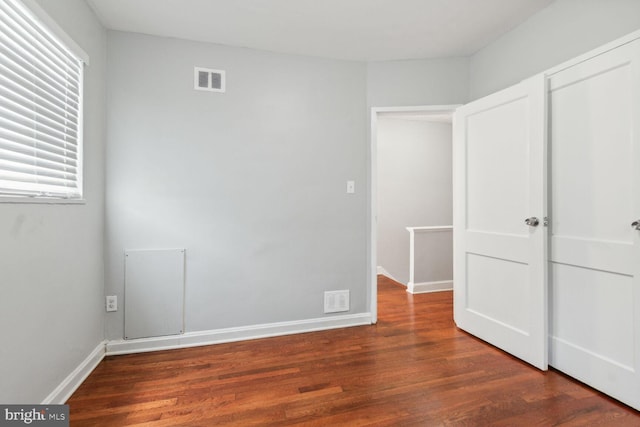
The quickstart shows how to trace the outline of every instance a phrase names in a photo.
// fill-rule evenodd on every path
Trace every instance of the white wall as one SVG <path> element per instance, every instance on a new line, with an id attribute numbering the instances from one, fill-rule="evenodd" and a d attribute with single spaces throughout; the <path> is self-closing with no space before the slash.
<path id="1" fill-rule="evenodd" d="M 409 234 L 405 228 L 409 226 L 431 226 L 452 225 L 452 126 L 448 123 L 400 119 L 381 116 L 378 119 L 378 171 L 377 175 L 378 191 L 378 222 L 377 247 L 378 265 L 382 267 L 397 280 L 406 285 L 409 280 Z M 432 272 L 432 279 L 417 279 L 418 281 L 437 280 L 451 280 L 451 267 L 449 259 L 449 265 L 442 265 Z M 437 246 L 431 246 L 428 236 L 420 236 L 421 249 L 426 246 L 428 251 L 434 253 L 439 250 Z M 420 268 L 421 277 L 429 269 Z M 436 236 L 439 242 L 441 236 Z M 424 253 L 426 259 L 429 254 Z M 426 267 L 424 262 L 420 264 Z"/>
<path id="2" fill-rule="evenodd" d="M 53 1 L 38 0 L 49 15 L 90 55 L 91 65 L 85 70 L 84 145 L 84 191 L 86 205 L 0 204 L 0 334 L 2 341 L 0 348 L 0 403 L 39 403 L 55 389 L 91 352 L 103 339 L 104 312 L 103 293 L 103 251 L 104 169 L 103 165 L 104 135 L 104 98 L 106 33 L 83 0 L 63 0 Z"/>
<path id="3" fill-rule="evenodd" d="M 107 250 L 106 293 L 123 296 L 123 250 L 186 247 L 186 331 L 195 331 L 323 317 L 323 291 L 348 288 L 351 292 L 351 313 L 365 313 L 368 309 L 366 278 L 366 108 L 365 65 L 361 63 L 318 59 L 119 32 L 109 32 L 108 51 Z M 193 91 L 193 66 L 227 70 L 227 93 Z M 123 310 L 107 315 L 109 339 L 123 337 Z M 346 195 L 346 180 L 356 180 L 357 194 Z"/>
<path id="4" fill-rule="evenodd" d="M 514 84 L 522 80 L 634 31 L 640 29 L 640 0 L 557 0 L 549 6 L 471 57 L 470 62 L 470 99 L 476 99 Z"/>
<path id="5" fill-rule="evenodd" d="M 367 64 L 367 89 L 368 107 L 374 107 L 462 104 L 466 102 L 469 94 L 469 67 L 467 58 L 447 58 L 439 59 L 371 62 Z"/>

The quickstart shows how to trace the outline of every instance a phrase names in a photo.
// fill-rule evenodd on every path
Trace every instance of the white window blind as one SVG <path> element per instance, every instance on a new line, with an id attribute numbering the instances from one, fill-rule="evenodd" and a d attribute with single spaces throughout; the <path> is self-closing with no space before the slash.
<path id="1" fill-rule="evenodd" d="M 81 135 L 83 62 L 51 32 L 18 0 L 0 0 L 0 195 L 65 198 L 80 198 L 82 194 L 82 142 Z"/>

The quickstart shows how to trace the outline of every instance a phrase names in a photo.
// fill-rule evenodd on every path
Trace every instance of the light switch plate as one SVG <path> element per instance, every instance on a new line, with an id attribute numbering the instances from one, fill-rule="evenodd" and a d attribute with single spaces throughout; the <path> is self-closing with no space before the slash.
<path id="1" fill-rule="evenodd" d="M 354 194 L 355 192 L 355 181 L 347 181 L 346 188 L 347 194 Z"/>

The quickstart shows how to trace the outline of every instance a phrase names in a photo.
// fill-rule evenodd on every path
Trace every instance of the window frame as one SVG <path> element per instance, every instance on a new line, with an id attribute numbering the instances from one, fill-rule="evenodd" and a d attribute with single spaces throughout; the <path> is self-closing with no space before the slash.
<path id="1" fill-rule="evenodd" d="M 39 26 L 67 50 L 69 54 L 79 61 L 78 91 L 77 136 L 77 163 L 76 178 L 78 194 L 68 197 L 60 195 L 28 194 L 23 195 L 6 192 L 0 192 L 0 203 L 33 204 L 86 204 L 84 190 L 84 111 L 85 99 L 84 82 L 86 68 L 89 64 L 89 56 L 49 15 L 35 0 L 13 0 Z"/>

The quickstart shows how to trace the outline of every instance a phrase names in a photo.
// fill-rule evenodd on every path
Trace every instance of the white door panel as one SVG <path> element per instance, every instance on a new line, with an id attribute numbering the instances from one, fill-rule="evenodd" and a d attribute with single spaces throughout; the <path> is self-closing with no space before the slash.
<path id="1" fill-rule="evenodd" d="M 510 262 L 502 259 L 468 253 L 467 258 L 468 291 L 467 300 L 467 310 L 485 318 L 490 321 L 496 322 L 522 335 L 527 335 L 529 320 L 527 304 L 529 300 L 528 285 L 529 267 L 526 263 Z M 506 305 L 505 301 L 510 301 Z"/>
<path id="2" fill-rule="evenodd" d="M 551 316 L 550 327 L 555 337 L 559 337 L 570 344 L 581 348 L 606 362 L 613 362 L 633 372 L 634 357 L 633 340 L 633 280 L 631 276 L 556 263 L 551 266 L 551 281 L 557 285 L 552 288 L 550 312 Z M 564 316 L 555 317 L 555 313 L 571 313 L 573 321 Z"/>
<path id="3" fill-rule="evenodd" d="M 505 126 L 505 123 L 526 124 L 528 119 L 528 97 L 514 99 L 502 104 L 490 107 L 486 106 L 480 112 L 468 116 L 466 120 L 467 144 L 467 157 L 472 160 L 467 163 L 467 229 L 526 236 L 528 228 L 523 226 L 522 219 L 528 216 L 527 190 L 529 178 L 527 168 L 521 168 L 528 163 L 528 143 L 517 144 L 513 141 L 526 141 L 528 129 L 524 126 Z"/>
<path id="4" fill-rule="evenodd" d="M 633 150 L 631 135 L 631 103 L 630 90 L 633 67 L 628 56 L 616 51 L 594 60 L 599 67 L 589 62 L 571 68 L 550 79 L 552 113 L 550 122 L 553 141 L 562 142 L 553 145 L 551 168 L 552 179 L 553 235 L 596 239 L 600 241 L 631 242 L 633 237 L 628 225 L 632 211 L 632 200 L 629 196 L 632 188 Z M 581 165 L 578 170 L 567 165 Z"/>
<path id="5" fill-rule="evenodd" d="M 546 93 L 544 76 L 537 76 L 518 85 L 461 107 L 454 116 L 454 316 L 459 327 L 542 369 L 547 369 L 546 233 L 542 223 L 546 210 L 546 149 L 545 145 Z M 525 218 L 536 216 L 540 222 L 538 228 L 524 224 Z"/>
<path id="6" fill-rule="evenodd" d="M 640 410 L 640 232 L 633 229 L 629 224 L 640 217 L 640 53 L 640 44 L 635 41 L 563 70 L 549 77 L 549 115 L 551 192 L 550 205 L 550 364 L 555 367 Z"/>
<path id="7" fill-rule="evenodd" d="M 481 254 L 489 244 L 491 247 L 491 255 L 497 258 L 509 260 L 517 262 L 525 262 L 529 254 L 529 239 L 527 235 L 522 237 L 504 234 L 489 232 L 467 231 L 465 236 L 466 240 L 466 251 L 469 253 Z"/>
<path id="8" fill-rule="evenodd" d="M 553 253 L 553 262 L 577 266 L 584 266 L 587 259 L 589 268 L 596 270 L 610 271 L 633 276 L 634 264 L 633 258 L 635 253 L 634 245 L 631 243 L 621 243 L 606 241 L 601 241 L 571 237 L 552 235 L 550 253 Z"/>

